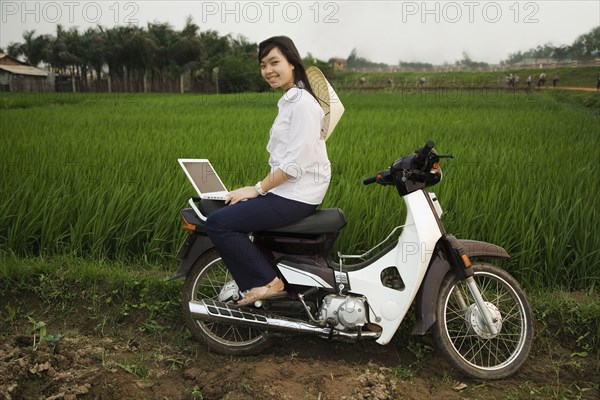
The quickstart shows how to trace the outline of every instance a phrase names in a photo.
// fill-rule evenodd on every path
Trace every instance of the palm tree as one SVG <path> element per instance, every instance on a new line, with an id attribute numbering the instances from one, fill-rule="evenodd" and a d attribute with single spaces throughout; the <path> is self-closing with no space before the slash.
<path id="1" fill-rule="evenodd" d="M 159 90 L 165 90 L 166 82 L 168 78 L 172 78 L 174 74 L 175 65 L 170 58 L 173 46 L 176 41 L 176 33 L 170 25 L 166 23 L 148 23 L 148 39 L 152 50 L 151 73 L 153 80 L 158 79 L 160 86 Z"/>
<path id="2" fill-rule="evenodd" d="M 95 28 L 88 28 L 82 36 L 82 40 L 84 51 L 83 58 L 85 63 L 95 72 L 96 78 L 96 82 L 99 83 L 101 78 L 103 65 L 105 64 L 105 59 L 106 45 L 105 38 L 102 34 L 101 30 L 97 27 Z M 98 83 L 95 88 L 98 89 Z"/>
<path id="3" fill-rule="evenodd" d="M 100 27 L 105 44 L 104 59 L 109 68 L 109 74 L 110 82 L 118 83 L 123 82 L 121 90 L 132 91 L 138 90 L 144 85 L 139 83 L 143 80 L 143 76 L 151 61 L 151 49 L 148 43 L 147 34 L 143 29 L 133 26 L 124 27 L 120 26 L 110 29 L 105 29 Z"/>
<path id="4" fill-rule="evenodd" d="M 199 28 L 193 21 L 192 17 L 188 16 L 184 27 L 182 31 L 176 35 L 176 40 L 171 48 L 170 57 L 179 68 L 180 76 L 180 91 L 183 92 L 183 74 L 189 72 L 190 82 L 193 82 L 194 72 L 202 67 L 200 60 L 202 49 L 202 43 L 199 38 L 198 34 Z"/>
<path id="5" fill-rule="evenodd" d="M 51 41 L 51 37 L 47 35 L 41 35 L 35 36 L 35 30 L 25 31 L 23 34 L 24 43 L 10 43 L 7 49 L 9 55 L 16 58 L 23 57 L 26 62 L 34 66 L 38 66 L 42 62 L 48 62 L 48 48 Z"/>

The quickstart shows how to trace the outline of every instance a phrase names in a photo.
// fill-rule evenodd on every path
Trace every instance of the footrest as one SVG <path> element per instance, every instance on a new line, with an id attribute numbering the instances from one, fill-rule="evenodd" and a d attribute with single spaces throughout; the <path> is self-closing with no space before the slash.
<path id="1" fill-rule="evenodd" d="M 283 291 L 275 294 L 265 299 L 260 299 L 250 304 L 244 305 L 239 305 L 235 303 L 229 304 L 227 304 L 231 307 L 240 309 L 244 307 L 247 308 L 253 307 L 253 305 L 257 302 L 269 301 L 270 300 L 283 298 L 287 296 L 287 291 Z"/>

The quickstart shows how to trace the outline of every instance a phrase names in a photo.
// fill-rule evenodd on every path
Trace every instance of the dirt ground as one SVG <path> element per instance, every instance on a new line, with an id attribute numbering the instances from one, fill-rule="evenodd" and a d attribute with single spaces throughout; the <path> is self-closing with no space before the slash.
<path id="1" fill-rule="evenodd" d="M 366 400 L 403 399 L 595 399 L 600 398 L 599 366 L 592 356 L 581 357 L 555 340 L 538 343 L 530 358 L 516 375 L 505 380 L 485 382 L 466 379 L 451 369 L 434 349 L 430 338 L 397 340 L 386 346 L 366 341 L 356 343 L 333 342 L 311 337 L 278 337 L 275 345 L 258 357 L 233 358 L 212 354 L 191 338 L 183 326 L 169 327 L 159 333 L 142 332 L 137 324 L 122 324 L 118 328 L 99 325 L 85 316 L 85 308 L 74 318 L 61 316 L 61 311 L 32 310 L 27 315 L 43 316 L 47 335 L 63 335 L 53 343 L 49 340 L 38 345 L 39 335 L 33 336 L 33 321 L 9 315 L 8 311 L 22 309 L 5 298 L 0 308 L 0 399 L 7 399 L 225 399 L 229 400 L 262 399 Z"/>

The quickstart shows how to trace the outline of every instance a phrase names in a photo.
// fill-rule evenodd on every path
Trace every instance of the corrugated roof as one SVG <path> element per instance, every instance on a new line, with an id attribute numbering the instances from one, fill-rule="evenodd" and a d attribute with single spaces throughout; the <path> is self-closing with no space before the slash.
<path id="1" fill-rule="evenodd" d="M 37 76 L 41 76 L 46 77 L 48 76 L 48 72 L 38 68 L 32 66 L 18 65 L 0 65 L 0 69 L 11 73 L 20 75 Z"/>

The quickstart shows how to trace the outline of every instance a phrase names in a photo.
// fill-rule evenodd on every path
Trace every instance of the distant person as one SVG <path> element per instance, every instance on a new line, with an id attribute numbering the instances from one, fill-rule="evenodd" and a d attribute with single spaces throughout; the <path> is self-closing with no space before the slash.
<path id="1" fill-rule="evenodd" d="M 516 83 L 516 75 L 512 73 L 508 76 L 507 80 L 508 84 L 508 85 L 510 88 L 514 88 Z"/>
<path id="2" fill-rule="evenodd" d="M 421 87 L 425 86 L 426 82 L 426 78 L 425 77 L 421 77 L 419 80 L 419 84 Z"/>
<path id="3" fill-rule="evenodd" d="M 363 88 L 366 82 L 366 79 L 363 75 L 361 78 L 360 76 L 359 83 L 360 87 Z"/>
<path id="4" fill-rule="evenodd" d="M 553 81 L 553 87 L 556 88 L 560 79 L 558 74 L 556 74 L 555 76 L 554 74 Z"/>
<path id="5" fill-rule="evenodd" d="M 533 81 L 533 75 L 530 74 L 527 79 L 527 85 L 528 89 L 530 89 Z"/>
<path id="6" fill-rule="evenodd" d="M 393 86 L 393 80 L 390 76 L 390 78 L 388 78 L 388 85 L 391 89 Z"/>
<path id="7" fill-rule="evenodd" d="M 544 87 L 545 85 L 546 77 L 546 73 L 544 72 L 543 71 L 540 75 L 538 82 L 538 87 Z"/>

